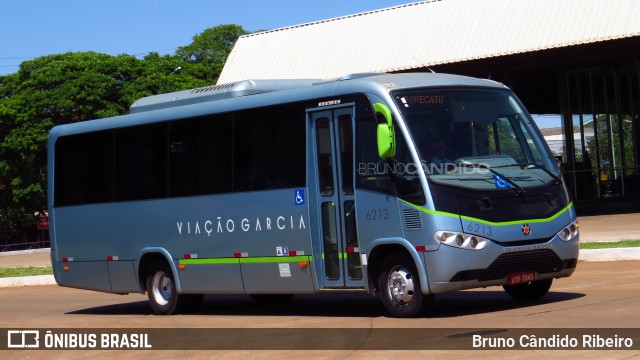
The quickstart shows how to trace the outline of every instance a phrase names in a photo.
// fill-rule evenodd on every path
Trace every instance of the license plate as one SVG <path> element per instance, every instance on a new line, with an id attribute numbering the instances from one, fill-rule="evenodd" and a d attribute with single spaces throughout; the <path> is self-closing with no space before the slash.
<path id="1" fill-rule="evenodd" d="M 524 272 L 526 273 L 521 273 L 511 274 L 510 277 L 510 285 L 516 285 L 530 282 L 535 281 L 536 277 L 536 273 L 534 272 Z"/>

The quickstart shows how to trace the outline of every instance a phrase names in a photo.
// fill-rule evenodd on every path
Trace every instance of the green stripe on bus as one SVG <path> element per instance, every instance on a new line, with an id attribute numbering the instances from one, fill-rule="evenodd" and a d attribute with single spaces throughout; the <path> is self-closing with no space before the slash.
<path id="1" fill-rule="evenodd" d="M 185 259 L 179 259 L 179 265 L 192 265 L 215 264 L 233 264 L 266 263 L 288 263 L 306 261 L 312 261 L 311 256 L 277 256 L 273 257 L 252 257 L 230 258 L 207 258 Z"/>
<path id="2" fill-rule="evenodd" d="M 286 263 L 306 261 L 311 261 L 311 256 L 277 256 L 273 257 L 252 257 L 240 258 L 240 263 Z"/>
<path id="3" fill-rule="evenodd" d="M 179 262 L 180 265 L 191 265 L 214 264 L 239 264 L 239 258 L 198 258 L 194 259 L 180 259 Z"/>
<path id="4" fill-rule="evenodd" d="M 471 221 L 493 226 L 500 226 L 517 225 L 525 223 L 538 223 L 549 222 L 554 220 L 560 216 L 568 211 L 573 205 L 572 201 L 565 207 L 550 217 L 537 219 L 526 219 L 513 221 L 499 222 L 493 222 L 486 220 L 481 219 L 463 215 L 446 212 L 431 210 L 425 208 L 411 203 L 401 199 L 399 200 L 404 203 L 427 214 L 454 217 L 459 217 L 463 220 Z"/>

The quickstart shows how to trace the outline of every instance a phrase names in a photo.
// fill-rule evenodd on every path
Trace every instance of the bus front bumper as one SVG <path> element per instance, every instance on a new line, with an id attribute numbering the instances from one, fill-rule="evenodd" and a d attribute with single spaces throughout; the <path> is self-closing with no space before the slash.
<path id="1" fill-rule="evenodd" d="M 508 285 L 512 276 L 519 274 L 533 274 L 536 280 L 542 280 L 552 278 L 568 277 L 573 273 L 577 265 L 579 237 L 565 243 L 556 236 L 548 242 L 542 245 L 505 247 L 492 243 L 484 249 L 479 251 L 466 250 L 447 246 L 440 246 L 437 251 L 424 253 L 431 293 L 435 294 L 464 289 L 504 285 Z M 452 268 L 450 264 L 459 264 L 458 268 Z"/>

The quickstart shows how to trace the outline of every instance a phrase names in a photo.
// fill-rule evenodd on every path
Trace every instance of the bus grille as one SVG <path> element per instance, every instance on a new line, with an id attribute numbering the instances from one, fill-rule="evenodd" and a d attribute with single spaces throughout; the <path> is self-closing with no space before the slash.
<path id="1" fill-rule="evenodd" d="M 548 242 L 553 238 L 551 237 L 547 238 L 529 239 L 524 240 L 520 240 L 508 242 L 502 242 L 494 240 L 491 241 L 503 247 L 515 247 L 519 246 L 536 245 L 546 243 Z"/>
<path id="2" fill-rule="evenodd" d="M 423 225 L 421 219 L 420 211 L 416 209 L 403 209 L 403 212 L 405 228 L 409 230 L 419 230 L 423 228 Z"/>
<path id="3" fill-rule="evenodd" d="M 535 271 L 539 274 L 557 272 L 563 270 L 563 262 L 551 249 L 540 249 L 531 251 L 507 253 L 501 255 L 486 269 L 480 272 L 477 280 L 482 281 L 500 279 L 505 277 L 513 273 Z"/>
<path id="4" fill-rule="evenodd" d="M 536 250 L 501 254 L 487 269 L 466 270 L 458 272 L 450 280 L 451 282 L 468 281 L 474 280 L 483 281 L 503 279 L 510 274 L 535 271 L 539 274 L 558 272 L 564 269 L 575 268 L 578 259 L 570 259 L 563 261 L 550 249 L 540 249 Z"/>

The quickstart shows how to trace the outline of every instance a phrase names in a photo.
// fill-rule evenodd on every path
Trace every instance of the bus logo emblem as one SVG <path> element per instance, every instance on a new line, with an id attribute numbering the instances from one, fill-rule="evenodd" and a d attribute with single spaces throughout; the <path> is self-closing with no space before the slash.
<path id="1" fill-rule="evenodd" d="M 304 189 L 298 189 L 296 190 L 295 191 L 295 195 L 294 197 L 295 205 L 304 205 L 305 203 L 305 196 Z"/>
<path id="2" fill-rule="evenodd" d="M 525 236 L 529 236 L 531 233 L 531 229 L 529 225 L 530 224 L 525 224 L 523 225 L 522 226 L 522 232 Z"/>

